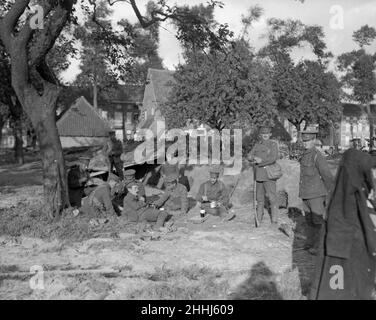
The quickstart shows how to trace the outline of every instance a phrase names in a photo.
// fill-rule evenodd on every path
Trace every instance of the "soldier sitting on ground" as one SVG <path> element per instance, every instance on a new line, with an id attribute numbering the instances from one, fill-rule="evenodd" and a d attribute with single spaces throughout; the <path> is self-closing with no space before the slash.
<path id="1" fill-rule="evenodd" d="M 124 199 L 127 194 L 127 184 L 134 182 L 138 185 L 139 189 L 138 195 L 139 199 L 140 200 L 145 202 L 146 200 L 146 194 L 144 185 L 140 182 L 137 181 L 135 177 L 136 171 L 132 169 L 129 169 L 124 171 L 124 180 L 120 181 L 117 185 L 114 191 L 114 193 L 113 202 L 118 206 L 122 206 L 123 204 Z"/>
<path id="2" fill-rule="evenodd" d="M 201 209 L 208 213 L 213 215 L 217 215 L 226 220 L 230 220 L 235 217 L 234 213 L 230 210 L 231 206 L 229 199 L 229 194 L 228 190 L 223 182 L 219 180 L 220 171 L 221 171 L 219 166 L 214 166 L 210 168 L 210 180 L 202 184 L 199 189 L 196 199 Z"/>
<path id="3" fill-rule="evenodd" d="M 157 186 L 158 189 L 162 189 L 165 188 L 165 180 L 168 175 L 177 175 L 178 177 L 178 183 L 179 183 L 186 187 L 186 188 L 189 193 L 190 189 L 190 184 L 188 179 L 185 175 L 185 167 L 183 166 L 179 168 L 179 164 L 173 164 L 165 163 L 155 170 L 160 172 L 160 178 L 158 183 Z"/>
<path id="4" fill-rule="evenodd" d="M 186 187 L 177 182 L 179 176 L 175 173 L 172 173 L 165 177 L 164 182 L 166 189 L 164 193 L 158 200 L 153 203 L 158 208 L 164 207 L 164 208 L 169 214 L 174 215 L 186 214 L 189 209 L 189 204 L 187 191 Z"/>
<path id="5" fill-rule="evenodd" d="M 163 232 L 170 231 L 173 224 L 173 220 L 166 222 L 168 215 L 166 211 L 162 210 L 158 210 L 149 206 L 143 201 L 139 200 L 139 185 L 134 181 L 128 183 L 126 187 L 128 192 L 124 199 L 123 212 L 123 216 L 127 217 L 130 222 L 140 223 L 141 231 L 144 231 L 146 226 L 147 222 L 156 222 L 154 230 Z"/>
<path id="6" fill-rule="evenodd" d="M 108 178 L 109 173 L 106 171 L 106 167 L 101 168 L 93 168 L 92 171 L 93 171 L 90 175 L 90 179 L 87 184 L 85 191 L 87 193 L 87 197 L 83 199 L 82 211 L 87 214 L 93 217 L 106 217 L 115 216 L 116 214 L 112 204 L 111 197 L 111 187 L 106 181 Z"/>

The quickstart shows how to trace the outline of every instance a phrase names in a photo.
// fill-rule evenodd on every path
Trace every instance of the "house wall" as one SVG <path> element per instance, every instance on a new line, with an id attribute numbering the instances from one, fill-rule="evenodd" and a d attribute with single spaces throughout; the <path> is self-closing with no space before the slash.
<path id="1" fill-rule="evenodd" d="M 361 118 L 355 117 L 347 117 L 343 116 L 341 121 L 341 125 L 340 146 L 343 148 L 348 148 L 350 145 L 350 140 L 354 137 L 358 137 L 362 139 L 362 143 L 365 147 L 366 143 L 366 138 L 368 139 L 370 134 L 368 121 L 365 116 L 359 117 Z"/>
<path id="2" fill-rule="evenodd" d="M 105 142 L 107 138 L 103 137 L 60 137 L 61 142 L 63 149 L 75 147 L 98 146 L 103 145 Z"/>
<path id="3" fill-rule="evenodd" d="M 154 114 L 157 109 L 157 104 L 152 83 L 149 78 L 149 82 L 146 87 L 143 101 L 143 105 L 142 110 L 143 118 L 142 120 L 144 121 L 154 116 Z"/>

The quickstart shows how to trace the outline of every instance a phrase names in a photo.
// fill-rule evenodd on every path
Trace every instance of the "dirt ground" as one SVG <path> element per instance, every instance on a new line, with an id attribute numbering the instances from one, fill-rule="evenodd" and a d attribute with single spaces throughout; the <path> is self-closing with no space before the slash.
<path id="1" fill-rule="evenodd" d="M 0 167 L 0 299 L 255 299 L 305 299 L 309 289 L 311 275 L 314 269 L 314 257 L 303 250 L 304 217 L 281 209 L 281 223 L 285 230 L 296 226 L 296 232 L 288 235 L 276 227 L 271 228 L 269 216 L 265 216 L 262 227 L 257 229 L 253 225 L 253 210 L 251 205 L 236 206 L 236 219 L 226 223 L 213 216 L 200 225 L 192 222 L 199 213 L 195 209 L 186 216 L 177 219 L 178 231 L 168 234 L 137 234 L 135 226 L 119 218 L 113 220 L 103 229 L 91 230 L 84 217 L 74 218 L 67 213 L 61 221 L 49 222 L 39 215 L 42 194 L 40 165 L 35 162 L 21 166 L 8 165 Z M 36 278 L 31 272 L 32 268 L 42 268 L 41 287 L 32 286 Z M 72 225 L 78 227 L 72 231 Z"/>

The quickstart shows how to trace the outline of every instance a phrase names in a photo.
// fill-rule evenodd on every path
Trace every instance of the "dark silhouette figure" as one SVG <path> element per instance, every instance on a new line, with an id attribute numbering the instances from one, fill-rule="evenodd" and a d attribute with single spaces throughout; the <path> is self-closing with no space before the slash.
<path id="1" fill-rule="evenodd" d="M 260 262 L 252 266 L 250 274 L 246 281 L 241 284 L 233 294 L 231 294 L 230 298 L 236 300 L 283 300 L 282 296 L 279 292 L 276 284 L 274 278 L 275 276 L 273 272 L 268 268 L 264 262 Z"/>

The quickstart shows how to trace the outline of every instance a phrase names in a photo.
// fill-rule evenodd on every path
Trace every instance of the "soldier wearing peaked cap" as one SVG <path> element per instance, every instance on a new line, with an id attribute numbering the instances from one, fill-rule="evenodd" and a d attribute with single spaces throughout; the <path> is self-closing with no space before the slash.
<path id="1" fill-rule="evenodd" d="M 268 178 L 266 167 L 275 164 L 279 156 L 278 145 L 276 141 L 271 140 L 271 126 L 262 126 L 259 132 L 261 140 L 256 144 L 248 155 L 248 160 L 255 162 L 256 199 L 257 201 L 257 213 L 258 221 L 261 222 L 263 217 L 265 204 L 265 197 L 269 198 L 271 220 L 272 224 L 277 224 L 279 211 L 277 203 L 276 180 Z"/>
<path id="2" fill-rule="evenodd" d="M 140 223 L 141 228 L 140 232 L 144 230 L 147 222 L 156 222 L 154 229 L 162 231 L 165 226 L 167 228 L 173 224 L 173 220 L 166 223 L 166 219 L 168 218 L 168 213 L 164 210 L 158 210 L 154 208 L 149 207 L 145 202 L 140 200 L 138 194 L 138 185 L 136 181 L 129 181 L 126 185 L 128 192 L 124 199 L 123 212 L 123 216 L 127 217 L 130 222 Z"/>
<path id="3" fill-rule="evenodd" d="M 141 200 L 145 202 L 146 194 L 144 185 L 140 182 L 136 181 L 136 172 L 134 169 L 124 170 L 124 182 L 127 183 L 132 182 L 136 182 L 138 186 L 139 190 L 138 194 Z"/>
<path id="4" fill-rule="evenodd" d="M 138 188 L 138 199 L 145 202 L 146 200 L 146 194 L 144 185 L 140 182 L 137 181 L 135 177 L 136 171 L 133 169 L 128 169 L 123 172 L 124 178 L 117 186 L 116 191 L 113 197 L 113 201 L 116 206 L 122 206 L 124 201 L 124 199 L 128 192 L 127 189 L 127 184 L 132 183 L 133 183 L 137 184 Z"/>
<path id="5" fill-rule="evenodd" d="M 325 158 L 315 147 L 315 141 L 318 132 L 314 130 L 309 130 L 301 133 L 305 150 L 300 161 L 300 175 L 299 196 L 303 201 L 303 208 L 308 226 L 307 231 L 307 236 L 306 249 L 308 249 L 311 254 L 316 254 L 320 244 L 320 236 L 323 231 L 327 198 L 334 182 L 334 178 L 330 171 L 328 164 Z"/>
<path id="6" fill-rule="evenodd" d="M 153 203 L 158 208 L 164 207 L 169 213 L 173 215 L 186 214 L 189 208 L 188 195 L 187 188 L 178 182 L 179 177 L 177 173 L 171 173 L 165 177 L 164 181 L 166 188 L 164 193 L 158 200 Z"/>
<path id="7" fill-rule="evenodd" d="M 198 202 L 199 207 L 207 213 L 214 215 L 218 215 L 226 220 L 231 220 L 235 216 L 231 210 L 229 210 L 231 207 L 228 190 L 223 182 L 219 180 L 221 170 L 220 166 L 213 166 L 209 168 L 210 179 L 201 185 L 197 194 L 196 199 Z"/>
<path id="8" fill-rule="evenodd" d="M 106 182 L 109 175 L 107 167 L 92 168 L 93 171 L 90 176 L 91 177 L 87 184 L 90 188 L 86 188 L 87 197 L 82 200 L 83 204 L 82 211 L 92 216 L 97 217 L 98 215 L 106 217 L 116 215 L 111 199 L 111 188 L 112 182 L 108 183 Z"/>

